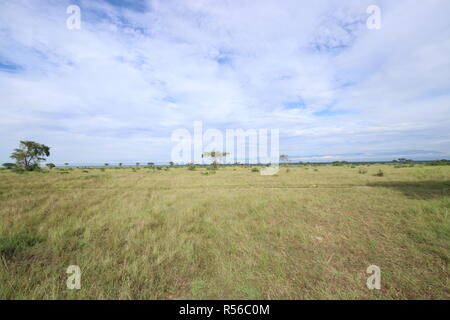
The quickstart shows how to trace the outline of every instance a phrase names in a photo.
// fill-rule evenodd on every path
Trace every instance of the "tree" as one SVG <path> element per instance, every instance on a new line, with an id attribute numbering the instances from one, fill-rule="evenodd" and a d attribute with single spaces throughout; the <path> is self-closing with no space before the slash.
<path id="1" fill-rule="evenodd" d="M 39 143 L 32 141 L 20 141 L 20 146 L 12 153 L 10 157 L 16 160 L 17 166 L 29 171 L 39 168 L 40 161 L 45 161 L 44 156 L 50 156 L 49 147 Z"/>
<path id="2" fill-rule="evenodd" d="M 64 163 L 65 166 L 68 166 L 70 164 L 68 163 Z"/>
<path id="3" fill-rule="evenodd" d="M 16 164 L 14 163 L 4 163 L 1 165 L 7 169 L 12 169 L 16 167 Z"/>
<path id="4" fill-rule="evenodd" d="M 136 162 L 136 166 L 139 166 L 141 164 L 138 162 Z"/>
<path id="5" fill-rule="evenodd" d="M 122 165 L 122 163 L 117 164 L 121 167 Z"/>
<path id="6" fill-rule="evenodd" d="M 283 154 L 281 155 L 280 156 L 280 162 L 289 162 L 289 158 L 288 155 L 284 154 Z"/>
<path id="7" fill-rule="evenodd" d="M 46 166 L 50 169 L 54 168 L 55 166 L 55 164 L 51 163 L 47 163 Z"/>
<path id="8" fill-rule="evenodd" d="M 202 154 L 202 158 L 206 157 L 211 159 L 212 161 L 212 166 L 215 168 L 217 168 L 218 164 L 221 160 L 224 157 L 230 153 L 226 152 L 221 152 L 214 151 L 210 152 L 205 152 Z"/>
<path id="9" fill-rule="evenodd" d="M 150 166 L 154 166 L 154 163 L 152 162 L 148 162 L 147 165 Z"/>
<path id="10" fill-rule="evenodd" d="M 170 161 L 169 164 L 170 166 L 174 166 L 174 162 L 172 161 Z"/>
<path id="11" fill-rule="evenodd" d="M 103 165 L 108 166 L 109 166 L 109 163 L 106 163 Z"/>

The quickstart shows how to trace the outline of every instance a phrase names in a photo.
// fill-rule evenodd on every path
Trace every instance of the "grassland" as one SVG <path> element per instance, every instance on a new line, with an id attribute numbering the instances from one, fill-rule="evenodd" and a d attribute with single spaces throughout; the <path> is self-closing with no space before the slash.
<path id="1" fill-rule="evenodd" d="M 163 170 L 123 168 L 91 169 L 55 169 L 21 174 L 0 170 L 0 299 L 305 299 L 449 299 L 450 219 L 450 166 L 422 166 L 399 168 L 385 165 L 357 166 L 305 165 L 282 167 L 277 176 L 262 176 L 247 167 L 224 167 L 207 176 L 205 167 L 190 171 L 185 167 Z M 82 270 L 81 290 L 67 290 L 66 285 L 66 267 L 77 264 Z M 366 268 L 373 263 L 382 271 L 381 290 L 368 290 L 366 286 Z M 384 176 L 374 175 L 381 169 Z"/>

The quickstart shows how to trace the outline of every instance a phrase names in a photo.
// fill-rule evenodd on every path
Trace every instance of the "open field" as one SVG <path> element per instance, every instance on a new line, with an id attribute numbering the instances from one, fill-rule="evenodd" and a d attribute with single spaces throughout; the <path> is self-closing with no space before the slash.
<path id="1" fill-rule="evenodd" d="M 396 168 L 390 164 L 366 166 L 296 165 L 281 168 L 277 176 L 262 176 L 247 167 L 222 167 L 214 174 L 204 175 L 205 167 L 190 171 L 185 167 L 156 170 L 145 168 L 69 169 L 57 169 L 19 174 L 4 170 L 0 170 L 0 299 L 80 299 L 84 298 L 103 299 L 209 299 L 449 299 L 450 219 L 450 166 L 423 166 Z M 67 290 L 66 285 L 66 267 L 77 264 L 82 270 L 81 290 Z M 366 268 L 373 264 L 379 266 L 382 273 L 381 290 L 368 290 Z M 379 169 L 384 172 L 384 176 L 375 176 Z M 368 173 L 358 173 L 364 167 Z"/>

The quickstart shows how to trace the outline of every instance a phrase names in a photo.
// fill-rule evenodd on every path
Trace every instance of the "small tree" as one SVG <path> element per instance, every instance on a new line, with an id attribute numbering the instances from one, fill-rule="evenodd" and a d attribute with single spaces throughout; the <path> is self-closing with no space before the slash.
<path id="1" fill-rule="evenodd" d="M 174 166 L 174 162 L 172 161 L 170 161 L 169 164 L 170 166 Z"/>
<path id="2" fill-rule="evenodd" d="M 117 164 L 121 167 L 122 165 L 122 163 Z"/>
<path id="3" fill-rule="evenodd" d="M 106 163 L 103 165 L 108 166 L 109 166 L 109 163 Z"/>
<path id="4" fill-rule="evenodd" d="M 218 164 L 222 159 L 224 157 L 230 153 L 226 152 L 221 152 L 214 151 L 210 152 L 205 152 L 202 154 L 202 158 L 206 157 L 211 159 L 212 161 L 212 166 L 215 168 L 217 168 Z"/>
<path id="5" fill-rule="evenodd" d="M 14 163 L 4 163 L 1 165 L 7 169 L 12 169 L 16 168 L 17 165 Z"/>
<path id="6" fill-rule="evenodd" d="M 33 141 L 20 141 L 20 146 L 12 153 L 10 157 L 16 160 L 17 166 L 29 171 L 39 168 L 39 162 L 45 160 L 44 156 L 50 156 L 49 147 L 42 144 L 37 143 Z"/>
<path id="7" fill-rule="evenodd" d="M 138 162 L 136 162 L 136 166 L 139 166 L 141 164 Z"/>
<path id="8" fill-rule="evenodd" d="M 54 168 L 55 166 L 55 164 L 51 163 L 47 163 L 46 166 L 50 169 Z"/>
<path id="9" fill-rule="evenodd" d="M 68 163 L 64 163 L 65 166 L 68 166 L 70 164 Z"/>
<path id="10" fill-rule="evenodd" d="M 289 155 L 283 154 L 281 155 L 280 156 L 280 162 L 289 162 L 289 157 L 287 156 Z"/>
<path id="11" fill-rule="evenodd" d="M 154 164 L 153 162 L 148 162 L 147 165 L 151 167 L 155 165 Z"/>

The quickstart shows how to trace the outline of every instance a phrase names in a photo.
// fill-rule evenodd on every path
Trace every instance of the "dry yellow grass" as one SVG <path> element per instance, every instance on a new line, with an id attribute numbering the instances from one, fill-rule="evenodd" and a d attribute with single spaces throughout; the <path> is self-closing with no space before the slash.
<path id="1" fill-rule="evenodd" d="M 261 176 L 248 168 L 225 167 L 210 175 L 201 175 L 202 169 L 172 168 L 167 171 L 141 168 L 135 172 L 130 168 L 89 169 L 87 173 L 75 168 L 64 174 L 56 168 L 46 174 L 35 172 L 20 175 L 6 170 L 0 171 L 0 253 L 0 298 L 7 299 L 109 299 L 207 299 L 253 298 L 262 299 L 449 299 L 450 205 L 450 166 L 398 168 L 388 165 L 371 165 L 366 174 L 358 174 L 359 167 L 328 166 L 289 166 L 289 172 L 283 167 L 277 176 Z M 66 267 L 77 264 L 82 270 L 81 290 L 67 290 L 66 285 Z M 366 268 L 372 264 L 379 266 L 382 273 L 381 290 L 368 290 Z M 380 168 L 385 172 L 383 177 L 373 176 Z"/>

